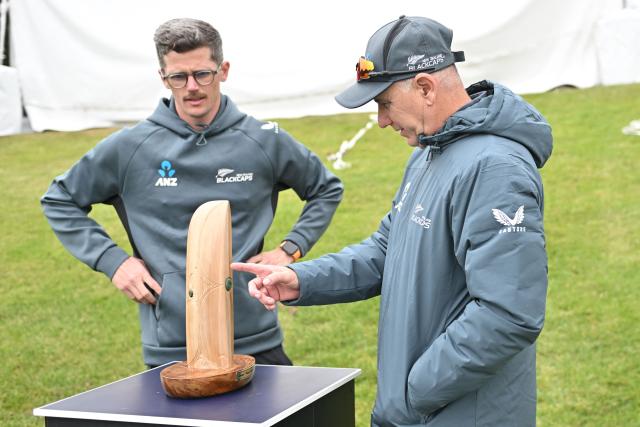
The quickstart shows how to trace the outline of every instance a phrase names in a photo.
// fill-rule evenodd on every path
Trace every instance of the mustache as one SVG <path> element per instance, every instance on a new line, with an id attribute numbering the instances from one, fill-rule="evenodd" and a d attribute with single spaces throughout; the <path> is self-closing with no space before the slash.
<path id="1" fill-rule="evenodd" d="M 206 98 L 206 94 L 202 93 L 197 93 L 193 94 L 190 94 L 182 98 L 187 101 L 190 100 L 197 100 L 201 99 Z"/>

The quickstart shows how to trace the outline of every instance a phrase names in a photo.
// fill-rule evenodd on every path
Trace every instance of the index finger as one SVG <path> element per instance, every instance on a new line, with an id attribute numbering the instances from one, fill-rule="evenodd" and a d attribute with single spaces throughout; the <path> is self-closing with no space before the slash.
<path id="1" fill-rule="evenodd" d="M 231 264 L 231 269 L 235 271 L 249 272 L 257 276 L 265 276 L 275 271 L 274 266 L 267 265 L 263 264 L 247 263 L 240 263 L 236 262 Z"/>

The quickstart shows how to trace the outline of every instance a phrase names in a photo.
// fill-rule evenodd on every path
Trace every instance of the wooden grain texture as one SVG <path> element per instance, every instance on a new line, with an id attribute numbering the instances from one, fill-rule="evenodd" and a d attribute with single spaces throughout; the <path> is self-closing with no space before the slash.
<path id="1" fill-rule="evenodd" d="M 245 355 L 233 355 L 233 368 L 224 370 L 218 369 L 197 369 L 191 368 L 184 362 L 175 363 L 161 372 L 163 389 L 169 396 L 179 398 L 195 398 L 206 397 L 224 393 L 238 389 L 249 383 L 253 377 L 255 370 L 255 361 L 253 357 Z"/>
<path id="2" fill-rule="evenodd" d="M 229 201 L 212 201 L 201 205 L 195 212 L 190 222 L 187 245 L 186 292 L 187 363 L 189 367 L 203 369 L 228 369 L 233 365 L 233 288 L 228 286 L 232 281 L 230 267 L 232 250 L 231 243 L 231 215 Z"/>
<path id="3" fill-rule="evenodd" d="M 252 356 L 234 355 L 233 306 L 233 287 L 230 266 L 232 255 L 232 238 L 230 205 L 228 201 L 211 201 L 200 206 L 193 215 L 189 227 L 187 245 L 186 280 L 186 329 L 187 359 L 162 370 L 160 374 L 164 390 L 169 396 L 181 398 L 203 397 L 227 392 L 243 386 L 252 379 L 255 367 L 255 360 Z"/>

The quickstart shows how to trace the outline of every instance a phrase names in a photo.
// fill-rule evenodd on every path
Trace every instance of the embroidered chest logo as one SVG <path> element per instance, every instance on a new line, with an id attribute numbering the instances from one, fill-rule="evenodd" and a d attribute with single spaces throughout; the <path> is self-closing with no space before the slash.
<path id="1" fill-rule="evenodd" d="M 512 220 L 507 214 L 502 211 L 498 209 L 492 209 L 493 215 L 497 222 L 505 226 L 498 233 L 526 232 L 526 226 L 518 226 L 524 222 L 524 204 L 517 209 L 517 210 Z"/>
<path id="2" fill-rule="evenodd" d="M 157 187 L 174 187 L 178 185 L 178 178 L 174 176 L 176 172 L 173 168 L 171 162 L 167 160 L 161 161 L 160 167 L 157 171 L 160 177 L 156 180 L 155 185 Z"/>
<path id="3" fill-rule="evenodd" d="M 395 207 L 395 209 L 400 213 L 405 199 L 406 198 L 411 185 L 411 182 L 408 182 L 404 187 L 400 202 L 397 203 Z"/>
<path id="4" fill-rule="evenodd" d="M 234 175 L 235 170 L 227 168 L 222 168 L 217 170 L 217 174 L 215 178 L 217 184 L 234 183 L 248 182 L 253 180 L 253 172 L 245 173 L 235 173 Z"/>
<path id="5" fill-rule="evenodd" d="M 425 229 L 429 229 L 431 225 L 432 220 L 424 215 L 419 215 L 424 209 L 420 202 L 414 208 L 414 210 L 409 220 L 417 224 Z"/>

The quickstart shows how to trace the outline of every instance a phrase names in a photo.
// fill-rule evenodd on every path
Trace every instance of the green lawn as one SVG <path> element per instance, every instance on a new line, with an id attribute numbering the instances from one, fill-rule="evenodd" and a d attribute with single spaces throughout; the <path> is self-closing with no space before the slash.
<path id="1" fill-rule="evenodd" d="M 640 270 L 640 136 L 624 136 L 620 129 L 640 116 L 640 84 L 614 87 L 559 91 L 526 97 L 545 114 L 554 128 L 555 146 L 551 160 L 543 170 L 546 193 L 546 222 L 550 282 L 546 325 L 538 344 L 538 426 L 640 426 Z M 95 130 L 78 133 L 43 133 L 0 138 L 0 187 L 3 193 L 0 220 L 0 334 L 0 425 L 7 426 L 42 426 L 44 421 L 31 415 L 32 408 L 143 370 L 136 306 L 119 293 L 102 274 L 95 273 L 71 257 L 56 240 L 40 211 L 39 199 L 53 177 L 67 169 L 75 160 L 113 130 Z M 378 299 L 345 305 L 280 309 L 288 353 L 299 365 L 360 367 L 363 371 L 356 384 L 357 425 L 367 426 L 376 386 L 376 342 Z M 345 158 L 353 167 L 337 172 L 346 186 L 345 197 L 329 230 L 309 255 L 309 259 L 368 237 L 388 209 L 410 150 L 395 132 L 373 128 Z M 324 158 L 368 121 L 366 113 L 279 121 L 281 125 Z M 282 195 L 276 221 L 267 238 L 267 247 L 274 247 L 300 212 L 301 205 L 290 191 Z M 128 248 L 125 234 L 111 208 L 99 206 L 92 213 L 118 241 Z"/>

